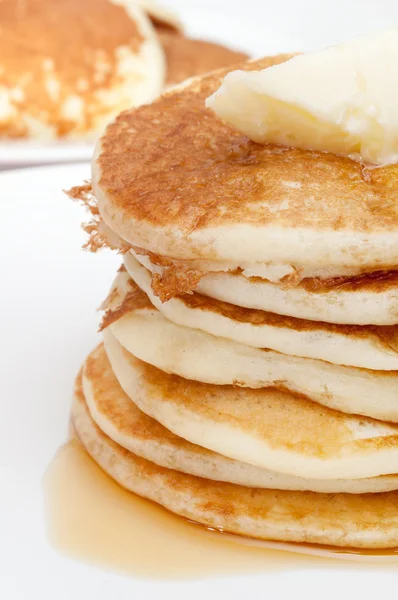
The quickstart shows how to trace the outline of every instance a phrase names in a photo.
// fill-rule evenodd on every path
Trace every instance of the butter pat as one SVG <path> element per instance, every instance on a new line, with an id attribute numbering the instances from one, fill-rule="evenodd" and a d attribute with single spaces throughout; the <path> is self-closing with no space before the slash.
<path id="1" fill-rule="evenodd" d="M 215 111 L 218 116 L 235 127 L 254 141 L 328 152 L 379 165 L 398 162 L 398 27 L 366 35 L 349 42 L 317 52 L 297 56 L 282 64 L 260 71 L 236 71 L 228 74 L 217 92 L 207 99 L 206 105 Z"/>

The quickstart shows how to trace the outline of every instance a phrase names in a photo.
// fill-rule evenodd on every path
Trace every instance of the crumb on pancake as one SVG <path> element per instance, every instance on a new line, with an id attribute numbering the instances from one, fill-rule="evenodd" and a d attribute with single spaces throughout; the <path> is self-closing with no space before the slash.
<path id="1" fill-rule="evenodd" d="M 197 269 L 192 268 L 189 264 L 183 261 L 176 260 L 161 256 L 137 247 L 132 247 L 137 254 L 147 256 L 152 264 L 162 268 L 160 272 L 151 273 L 152 287 L 154 294 L 163 302 L 179 296 L 183 294 L 192 294 L 196 288 L 200 280 L 206 273 Z"/>
<path id="2" fill-rule="evenodd" d="M 104 248 L 115 250 L 122 254 L 128 251 L 132 247 L 113 232 L 105 224 L 99 212 L 98 205 L 90 181 L 85 181 L 82 185 L 73 187 L 69 190 L 65 192 L 67 196 L 73 200 L 80 202 L 88 211 L 92 217 L 90 221 L 82 224 L 82 228 L 88 235 L 88 240 L 82 247 L 91 252 L 95 253 Z"/>
<path id="3" fill-rule="evenodd" d="M 73 187 L 69 190 L 65 192 L 71 199 L 80 202 L 88 211 L 92 217 L 90 221 L 82 224 L 82 227 L 88 235 L 88 240 L 83 246 L 83 248 L 95 253 L 108 246 L 106 238 L 102 236 L 99 230 L 100 228 L 101 219 L 98 208 L 97 201 L 94 195 L 90 181 L 85 181 L 82 185 Z"/>
<path id="4" fill-rule="evenodd" d="M 90 181 L 86 180 L 82 185 L 77 186 L 73 186 L 70 190 L 64 191 L 69 198 L 76 200 L 82 203 L 90 212 L 93 216 L 99 214 L 98 206 L 97 201 L 93 192 L 92 186 Z"/>
<path id="5" fill-rule="evenodd" d="M 163 302 L 179 296 L 183 294 L 192 294 L 204 273 L 190 269 L 180 270 L 177 275 L 173 267 L 171 266 L 164 270 L 162 274 L 154 273 L 152 276 L 152 288 L 156 296 Z"/>

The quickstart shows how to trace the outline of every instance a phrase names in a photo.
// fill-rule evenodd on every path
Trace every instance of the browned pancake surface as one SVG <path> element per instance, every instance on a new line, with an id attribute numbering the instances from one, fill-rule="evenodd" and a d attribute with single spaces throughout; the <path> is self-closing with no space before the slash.
<path id="1" fill-rule="evenodd" d="M 355 539 L 357 546 L 391 547 L 397 544 L 398 519 L 397 514 L 398 492 L 356 495 L 344 494 L 322 494 L 311 492 L 298 492 L 258 489 L 207 480 L 163 468 L 133 454 L 115 443 L 99 429 L 91 419 L 83 394 L 80 379 L 76 381 L 74 420 L 78 435 L 86 449 L 99 464 L 121 484 L 158 502 L 186 517 L 212 526 L 222 526 L 226 531 L 247 534 L 248 521 L 252 521 L 249 526 L 252 535 L 264 538 L 264 526 L 277 530 L 276 539 L 328 543 L 332 534 L 334 543 L 342 546 L 351 544 L 346 541 Z M 379 532 L 384 543 L 379 540 L 371 542 L 372 536 L 365 541 L 360 539 L 373 529 Z"/>
<path id="2" fill-rule="evenodd" d="M 187 78 L 203 74 L 216 69 L 229 66 L 242 61 L 248 58 L 247 54 L 231 50 L 221 45 L 197 39 L 191 39 L 182 35 L 169 30 L 159 29 L 158 35 L 163 47 L 165 53 L 167 66 L 167 76 L 166 83 L 170 85 L 179 83 Z"/>
<path id="3" fill-rule="evenodd" d="M 117 285 L 113 286 L 101 307 L 104 312 L 104 316 L 101 323 L 100 330 L 104 329 L 130 312 L 142 308 L 154 308 L 148 297 L 137 285 L 131 278 L 128 277 L 125 290 L 120 290 Z M 118 272 L 126 273 L 123 265 L 122 265 Z"/>
<path id="4" fill-rule="evenodd" d="M 342 448 L 349 453 L 350 449 L 363 453 L 380 449 L 396 448 L 398 444 L 398 426 L 392 425 L 388 435 L 353 440 L 352 422 L 354 429 L 378 426 L 379 421 L 365 417 L 350 417 L 342 413 L 313 402 L 304 396 L 273 387 L 255 389 L 207 384 L 182 378 L 176 375 L 168 374 L 150 365 L 139 360 L 121 347 L 125 359 L 139 378 L 141 387 L 140 392 L 146 407 L 154 406 L 156 411 L 159 407 L 171 405 L 179 412 L 189 411 L 196 419 L 229 426 L 260 440 L 264 440 L 275 450 L 286 450 L 313 457 L 323 458 L 340 456 Z M 142 407 L 137 396 L 137 404 Z"/>
<path id="5" fill-rule="evenodd" d="M 121 434 L 134 437 L 143 440 L 153 440 L 161 444 L 171 442 L 183 449 L 191 450 L 198 447 L 172 433 L 155 420 L 143 413 L 130 399 L 121 388 L 113 372 L 105 351 L 102 344 L 88 356 L 84 366 L 84 374 L 88 379 L 93 389 L 93 393 L 96 399 L 96 409 L 109 420 L 116 424 Z M 200 449 L 205 454 L 212 455 L 211 451 L 204 449 Z M 81 374 L 77 380 L 81 383 Z"/>
<path id="6" fill-rule="evenodd" d="M 351 230 L 374 233 L 394 230 L 398 222 L 398 169 L 396 165 L 371 170 L 350 159 L 329 154 L 255 143 L 218 119 L 204 104 L 206 98 L 219 87 L 228 68 L 195 81 L 188 87 L 166 94 L 151 105 L 123 113 L 108 129 L 102 140 L 102 153 L 98 160 L 101 170 L 100 184 L 114 212 L 122 216 L 188 234 L 195 229 L 247 223 L 252 226 L 307 227 L 321 230 Z M 240 64 L 244 70 L 258 70 L 286 60 L 286 55 Z M 288 210 L 278 210 L 283 201 Z M 294 186 L 284 185 L 292 181 Z"/>
<path id="7" fill-rule="evenodd" d="M 216 453 L 188 441 L 181 437 L 176 435 L 152 418 L 141 411 L 122 389 L 112 370 L 111 365 L 102 344 L 88 356 L 84 365 L 83 375 L 89 382 L 94 402 L 96 414 L 114 427 L 119 435 L 143 444 L 150 442 L 161 448 L 171 448 L 173 453 L 184 452 L 194 454 L 199 460 L 208 461 L 220 456 Z M 386 475 L 378 479 L 395 479 L 396 475 Z M 82 372 L 77 377 L 77 384 L 81 386 Z"/>

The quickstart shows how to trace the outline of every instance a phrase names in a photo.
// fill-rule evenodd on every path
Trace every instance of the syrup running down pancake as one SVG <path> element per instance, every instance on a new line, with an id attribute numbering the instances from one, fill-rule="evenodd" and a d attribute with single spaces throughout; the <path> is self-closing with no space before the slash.
<path id="1" fill-rule="evenodd" d="M 397 492 L 358 495 L 346 494 L 318 494 L 311 492 L 298 492 L 249 488 L 226 483 L 211 481 L 164 468 L 137 456 L 115 443 L 98 428 L 90 416 L 81 388 L 77 382 L 72 412 L 75 426 L 78 436 L 88 452 L 101 467 L 121 485 L 138 494 L 159 503 L 170 510 L 186 518 L 217 529 L 262 539 L 329 544 L 347 547 L 386 548 L 398 546 Z"/>

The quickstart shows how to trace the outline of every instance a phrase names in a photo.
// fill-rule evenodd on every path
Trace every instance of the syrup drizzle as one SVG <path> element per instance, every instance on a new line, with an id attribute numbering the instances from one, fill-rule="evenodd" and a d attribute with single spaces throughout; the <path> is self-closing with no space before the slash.
<path id="1" fill-rule="evenodd" d="M 218 532 L 187 521 L 172 514 L 156 504 L 141 498 L 122 488 L 103 472 L 88 455 L 79 441 L 75 439 L 70 441 L 57 452 L 44 477 L 44 491 L 46 508 L 48 540 L 61 553 L 87 563 L 135 577 L 163 579 L 185 579 L 219 575 L 286 571 L 299 568 L 340 568 L 351 565 L 335 558 L 375 562 L 398 561 L 398 550 L 376 552 L 339 549 L 308 545 L 264 542 Z M 364 565 L 356 564 L 354 568 L 370 568 L 369 564 Z M 388 566 L 379 563 L 378 569 Z"/>

